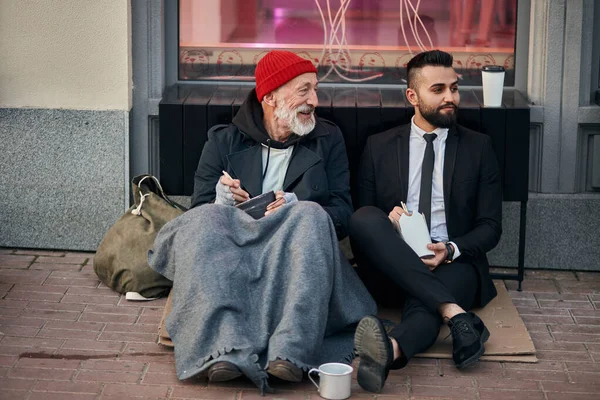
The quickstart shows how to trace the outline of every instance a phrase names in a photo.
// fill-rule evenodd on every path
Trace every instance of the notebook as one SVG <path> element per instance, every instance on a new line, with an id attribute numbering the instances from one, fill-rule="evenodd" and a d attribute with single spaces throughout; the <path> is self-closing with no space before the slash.
<path id="1" fill-rule="evenodd" d="M 427 244 L 432 244 L 424 215 L 418 212 L 413 212 L 412 215 L 404 214 L 400 217 L 398 225 L 399 231 L 403 239 L 415 252 L 420 258 L 430 258 L 434 256 L 434 252 L 427 248 Z"/>

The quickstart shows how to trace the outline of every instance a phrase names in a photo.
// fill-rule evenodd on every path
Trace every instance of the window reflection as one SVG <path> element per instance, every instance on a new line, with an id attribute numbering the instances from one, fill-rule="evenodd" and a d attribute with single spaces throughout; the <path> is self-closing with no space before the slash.
<path id="1" fill-rule="evenodd" d="M 428 49 L 439 48 L 454 54 L 455 66 L 462 78 L 463 84 L 480 84 L 479 67 L 488 64 L 503 65 L 507 70 L 505 85 L 514 85 L 514 52 L 517 0 L 247 0 L 180 0 L 180 80 L 213 80 L 217 79 L 252 80 L 255 65 L 268 50 L 275 48 L 289 49 L 312 61 L 318 66 L 320 80 L 335 82 L 403 83 L 406 63 L 412 54 Z"/>

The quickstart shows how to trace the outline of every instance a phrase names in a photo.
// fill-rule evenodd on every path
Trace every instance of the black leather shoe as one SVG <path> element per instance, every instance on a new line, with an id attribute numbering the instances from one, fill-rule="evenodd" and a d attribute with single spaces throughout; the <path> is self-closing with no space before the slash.
<path id="1" fill-rule="evenodd" d="M 360 357 L 357 376 L 358 383 L 364 389 L 370 392 L 378 393 L 382 390 L 388 375 L 390 367 L 393 361 L 393 347 L 382 322 L 374 316 L 367 316 L 362 318 L 357 327 L 355 334 L 355 349 Z"/>
<path id="2" fill-rule="evenodd" d="M 484 344 L 489 338 L 490 334 L 480 318 L 472 312 L 458 314 L 450 319 L 448 323 L 453 340 L 453 359 L 458 369 L 462 369 L 474 365 L 485 352 Z"/>
<path id="3" fill-rule="evenodd" d="M 294 382 L 301 382 L 303 377 L 303 373 L 301 369 L 290 362 L 285 360 L 278 359 L 270 362 L 266 372 L 271 375 L 287 381 Z"/>
<path id="4" fill-rule="evenodd" d="M 232 363 L 226 361 L 222 361 L 214 364 L 208 369 L 208 378 L 210 382 L 222 382 L 232 380 L 242 376 L 242 373 L 237 366 Z"/>

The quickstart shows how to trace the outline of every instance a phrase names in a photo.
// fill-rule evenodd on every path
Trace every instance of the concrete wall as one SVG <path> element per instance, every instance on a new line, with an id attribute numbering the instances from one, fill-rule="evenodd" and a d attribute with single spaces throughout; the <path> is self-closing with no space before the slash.
<path id="1" fill-rule="evenodd" d="M 0 127 L 0 246 L 55 248 L 94 250 L 109 227 L 122 214 L 128 204 L 129 116 L 132 100 L 132 79 L 130 1 L 33 0 L 25 1 L 0 0 Z"/>

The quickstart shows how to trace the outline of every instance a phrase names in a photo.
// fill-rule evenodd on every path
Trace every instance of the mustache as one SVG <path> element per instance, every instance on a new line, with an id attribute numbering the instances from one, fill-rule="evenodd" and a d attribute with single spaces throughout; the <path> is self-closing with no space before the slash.
<path id="1" fill-rule="evenodd" d="M 298 107 L 295 111 L 298 113 L 300 112 L 305 113 L 312 113 L 315 111 L 315 107 L 308 105 L 305 104 Z"/>
<path id="2" fill-rule="evenodd" d="M 453 103 L 446 103 L 438 108 L 438 112 L 439 111 L 445 108 L 452 108 L 455 112 L 457 109 L 457 105 Z"/>

